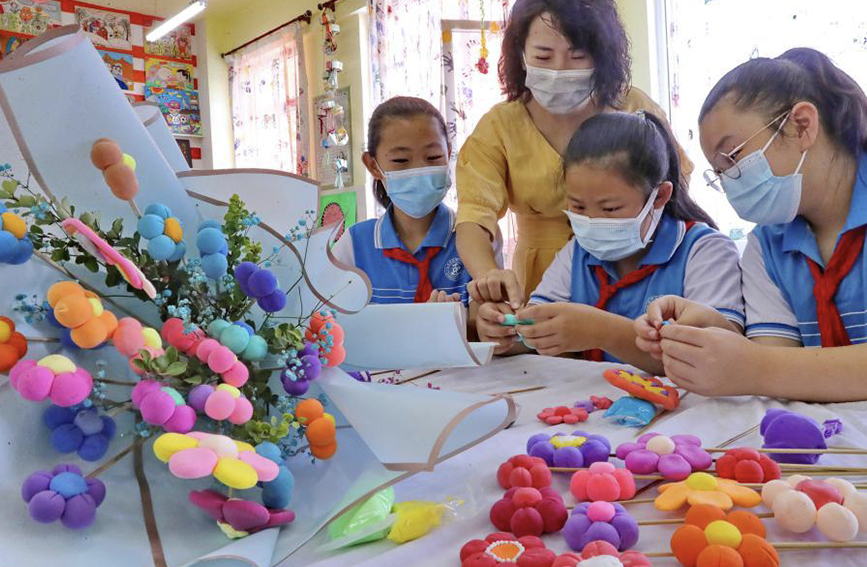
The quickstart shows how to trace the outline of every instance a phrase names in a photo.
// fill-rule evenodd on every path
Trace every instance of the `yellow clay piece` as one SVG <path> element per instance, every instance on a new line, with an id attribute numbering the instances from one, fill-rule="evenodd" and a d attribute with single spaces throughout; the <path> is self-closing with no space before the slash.
<path id="1" fill-rule="evenodd" d="M 49 368 L 56 374 L 58 374 L 76 371 L 76 366 L 71 360 L 66 357 L 61 355 L 53 354 L 54 355 L 49 355 L 39 360 L 38 365 Z"/>
<path id="2" fill-rule="evenodd" d="M 574 447 L 581 447 L 586 442 L 587 438 L 582 436 L 562 435 L 550 437 L 550 442 L 555 448 Z"/>
<path id="3" fill-rule="evenodd" d="M 164 462 L 168 462 L 173 454 L 185 449 L 190 449 L 198 446 L 198 440 L 183 434 L 177 433 L 164 433 L 155 440 L 153 447 L 154 454 L 160 460 Z"/>
<path id="4" fill-rule="evenodd" d="M 720 545 L 736 549 L 740 546 L 742 539 L 742 535 L 736 526 L 727 521 L 717 520 L 708 524 L 704 531 L 709 545 Z"/>

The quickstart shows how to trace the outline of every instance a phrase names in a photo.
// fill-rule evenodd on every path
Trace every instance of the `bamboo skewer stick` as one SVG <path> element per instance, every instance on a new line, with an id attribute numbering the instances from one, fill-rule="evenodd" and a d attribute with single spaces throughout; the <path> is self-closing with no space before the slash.
<path id="1" fill-rule="evenodd" d="M 789 551 L 807 549 L 851 548 L 867 548 L 867 541 L 854 541 L 852 542 L 768 542 L 771 546 L 780 551 Z M 674 554 L 670 552 L 658 552 L 642 553 L 648 558 L 663 558 L 674 557 Z"/>
<path id="2" fill-rule="evenodd" d="M 546 386 L 534 386 L 531 387 L 520 389 L 505 392 L 496 395 L 514 395 L 518 394 L 531 392 L 546 389 Z"/>
<path id="3" fill-rule="evenodd" d="M 638 524 L 640 526 L 668 525 L 673 525 L 685 523 L 683 518 L 671 518 L 669 519 L 639 521 Z M 773 513 L 764 513 L 755 515 L 762 519 L 774 517 Z"/>
<path id="4" fill-rule="evenodd" d="M 29 343 L 33 342 L 36 343 L 55 343 L 60 342 L 60 339 L 55 337 L 38 337 L 24 336 L 25 340 Z"/>
<path id="5" fill-rule="evenodd" d="M 867 476 L 867 468 L 848 467 L 843 469 L 832 469 L 817 468 L 816 470 L 806 469 L 782 470 L 783 473 L 791 474 L 802 473 L 809 473 L 815 476 L 838 476 L 842 477 L 849 476 Z M 654 480 L 669 481 L 676 482 L 672 479 L 669 479 L 661 475 L 649 475 L 633 474 L 633 478 L 637 480 Z M 559 472 L 572 473 L 590 469 L 584 468 L 560 467 L 548 467 L 553 472 Z M 696 471 L 699 472 L 705 472 L 715 477 L 715 471 Z M 757 486 L 763 486 L 763 483 L 753 483 Z"/>
<path id="6" fill-rule="evenodd" d="M 783 448 L 756 448 L 755 450 L 760 453 L 781 454 L 837 454 L 860 455 L 867 455 L 867 449 L 852 447 L 832 447 L 834 448 L 819 449 Z M 720 447 L 715 447 L 703 449 L 708 452 L 725 452 L 730 449 Z"/>
<path id="7" fill-rule="evenodd" d="M 124 457 L 135 449 L 136 446 L 141 444 L 145 440 L 141 439 L 137 439 L 127 447 L 118 453 L 99 467 L 87 474 L 85 478 L 94 478 L 101 474 L 113 466 Z"/>

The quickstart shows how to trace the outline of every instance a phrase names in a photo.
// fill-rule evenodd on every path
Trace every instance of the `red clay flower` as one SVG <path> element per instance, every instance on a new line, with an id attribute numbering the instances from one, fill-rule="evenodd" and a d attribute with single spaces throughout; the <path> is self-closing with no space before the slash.
<path id="1" fill-rule="evenodd" d="M 716 473 L 722 478 L 733 479 L 740 483 L 762 483 L 781 478 L 781 470 L 779 464 L 772 460 L 768 456 L 750 448 L 736 448 L 728 451 L 716 461 Z"/>
<path id="2" fill-rule="evenodd" d="M 563 423 L 570 425 L 587 420 L 589 415 L 585 408 L 580 408 L 561 406 L 543 409 L 536 417 L 549 425 L 555 425 Z"/>
<path id="3" fill-rule="evenodd" d="M 551 567 L 557 555 L 546 548 L 544 543 L 540 538 L 533 536 L 527 536 L 516 538 L 512 533 L 499 532 L 488 535 L 483 541 L 478 539 L 469 541 L 460 550 L 461 567 L 489 567 L 506 566 L 529 567 Z"/>

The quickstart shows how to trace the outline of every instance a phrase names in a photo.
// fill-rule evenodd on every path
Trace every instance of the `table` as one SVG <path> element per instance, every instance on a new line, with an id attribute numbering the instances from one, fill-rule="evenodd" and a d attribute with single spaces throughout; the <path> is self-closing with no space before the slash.
<path id="1" fill-rule="evenodd" d="M 557 405 L 568 405 L 593 395 L 603 395 L 615 399 L 625 393 L 610 386 L 602 377 L 603 370 L 614 365 L 534 355 L 495 359 L 488 367 L 446 370 L 399 387 L 427 387 L 427 381 L 437 387 L 468 392 L 499 393 L 539 386 L 545 388 L 514 395 L 520 408 L 516 424 L 479 445 L 441 464 L 433 472 L 418 474 L 395 486 L 397 500 L 444 500 L 452 496 L 465 501 L 454 518 L 419 540 L 399 545 L 386 540 L 329 553 L 318 553 L 317 548 L 328 541 L 324 530 L 282 563 L 279 567 L 388 567 L 392 566 L 439 567 L 459 565 L 459 548 L 469 539 L 482 538 L 496 530 L 488 519 L 489 508 L 504 493 L 495 480 L 496 467 L 512 455 L 524 453 L 526 440 L 535 433 L 579 430 L 606 435 L 613 446 L 635 438 L 637 430 L 608 424 L 602 419 L 602 412 L 594 412 L 586 422 L 573 426 L 547 427 L 534 417 L 542 408 Z M 836 404 L 809 404 L 751 397 L 709 399 L 692 393 L 685 396 L 678 410 L 659 419 L 651 430 L 666 434 L 690 433 L 702 438 L 704 446 L 715 446 L 757 425 L 768 408 L 781 407 L 808 415 L 819 421 L 838 417 L 844 424 L 843 434 L 833 437 L 829 445 L 867 447 L 867 402 Z M 781 551 L 781 564 L 804 566 L 833 565 L 837 567 L 864 565 L 864 549 Z M 669 552 L 669 538 L 678 525 L 642 527 L 640 539 L 635 549 L 645 552 Z M 765 520 L 769 541 L 824 541 L 816 530 L 803 535 L 785 533 L 771 520 Z M 667 513 L 656 511 L 652 504 L 631 504 L 628 509 L 639 520 L 682 517 L 682 513 Z M 867 456 L 823 455 L 821 464 L 866 465 Z M 568 490 L 569 474 L 555 474 L 554 487 L 563 495 L 568 507 L 576 503 Z M 559 533 L 542 537 L 548 547 L 559 553 L 569 550 Z M 734 446 L 761 446 L 761 436 L 755 431 Z M 652 559 L 654 567 L 678 566 L 674 558 Z M 655 497 L 656 491 L 652 488 L 646 495 Z M 755 511 L 766 512 L 762 505 Z"/>

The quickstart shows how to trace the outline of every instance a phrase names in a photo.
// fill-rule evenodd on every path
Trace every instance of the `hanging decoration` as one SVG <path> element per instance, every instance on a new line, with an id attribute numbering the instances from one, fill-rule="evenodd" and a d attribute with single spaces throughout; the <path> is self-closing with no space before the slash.
<path id="1" fill-rule="evenodd" d="M 317 113 L 323 150 L 336 146 L 346 146 L 349 142 L 349 135 L 346 124 L 346 114 L 343 106 L 336 101 L 336 94 L 340 84 L 338 78 L 343 69 L 343 63 L 334 57 L 337 49 L 337 36 L 340 32 L 340 26 L 336 24 L 335 1 L 318 5 L 322 11 L 320 21 L 324 29 L 323 51 L 326 57 L 325 68 L 323 75 L 325 98 L 318 104 Z M 330 164 L 335 174 L 334 188 L 341 190 L 345 188 L 344 174 L 348 173 L 348 161 L 344 158 L 336 157 L 326 158 L 331 160 Z"/>
<path id="2" fill-rule="evenodd" d="M 489 54 L 486 42 L 485 17 L 485 0 L 480 0 L 480 13 L 481 23 L 480 30 L 481 34 L 480 41 L 480 57 L 476 65 L 476 67 L 480 73 L 487 74 L 489 69 L 487 58 Z"/>

